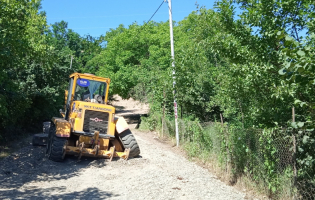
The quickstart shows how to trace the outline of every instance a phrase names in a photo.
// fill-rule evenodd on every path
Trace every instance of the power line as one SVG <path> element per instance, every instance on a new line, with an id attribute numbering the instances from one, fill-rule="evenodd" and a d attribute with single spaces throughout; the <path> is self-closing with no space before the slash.
<path id="1" fill-rule="evenodd" d="M 148 13 L 146 14 L 138 14 L 122 15 L 113 15 L 97 16 L 93 16 L 77 17 L 74 16 L 74 17 L 69 16 L 71 17 L 64 16 L 66 17 L 53 17 L 47 16 L 47 19 L 52 20 L 52 19 L 56 20 L 65 19 L 63 20 L 72 19 L 88 19 L 103 18 L 107 18 L 120 17 L 124 17 L 141 16 L 145 16 L 150 14 Z M 177 11 L 173 13 L 190 13 L 194 10 L 183 10 L 181 11 Z"/>
<path id="2" fill-rule="evenodd" d="M 112 26 L 113 27 L 87 27 L 83 28 L 85 27 L 81 28 L 83 27 L 79 28 L 67 28 L 70 29 L 98 29 L 111 28 L 116 28 Z"/>
<path id="3" fill-rule="evenodd" d="M 83 19 L 104 18 L 119 17 L 123 17 L 138 16 L 142 16 L 149 15 L 149 13 L 145 14 L 137 14 L 121 15 L 113 15 L 97 16 L 92 16 L 76 17 L 48 17 L 46 18 L 53 19 L 62 19 L 66 18 L 71 19 Z"/>
<path id="4" fill-rule="evenodd" d="M 163 4 L 165 1 L 163 0 L 159 7 L 157 9 L 151 17 L 147 22 L 147 23 L 151 21 L 151 20 L 160 8 Z"/>

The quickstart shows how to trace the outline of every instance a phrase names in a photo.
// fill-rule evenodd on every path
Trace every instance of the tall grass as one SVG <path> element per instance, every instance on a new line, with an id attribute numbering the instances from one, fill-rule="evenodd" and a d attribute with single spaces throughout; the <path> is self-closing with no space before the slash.
<path id="1" fill-rule="evenodd" d="M 187 155 L 191 158 L 196 158 L 203 162 L 208 164 L 224 180 L 233 185 L 241 185 L 257 192 L 263 195 L 267 195 L 271 198 L 278 199 L 293 199 L 296 193 L 296 189 L 293 184 L 292 156 L 291 139 L 271 129 L 265 130 L 251 128 L 245 130 L 241 125 L 233 124 L 228 125 L 217 123 L 200 123 L 197 119 L 193 120 L 187 119 L 178 119 L 180 139 L 181 146 L 187 151 Z M 173 138 L 175 137 L 175 124 L 173 118 L 166 118 L 162 119 L 162 115 L 155 114 L 143 119 L 140 128 L 158 132 L 162 136 Z"/>

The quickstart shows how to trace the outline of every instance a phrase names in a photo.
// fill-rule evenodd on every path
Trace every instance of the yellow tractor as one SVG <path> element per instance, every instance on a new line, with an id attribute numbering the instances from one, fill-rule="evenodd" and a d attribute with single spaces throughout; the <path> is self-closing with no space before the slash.
<path id="1" fill-rule="evenodd" d="M 107 104 L 108 94 L 110 79 L 96 76 L 91 74 L 74 73 L 70 75 L 69 88 L 65 96 L 65 111 L 60 110 L 63 118 L 53 117 L 52 122 L 44 123 L 44 132 L 48 133 L 46 152 L 48 158 L 54 161 L 62 161 L 67 154 L 77 155 L 79 160 L 83 156 L 100 157 L 112 159 L 114 157 L 118 157 L 126 159 L 140 155 L 140 149 L 134 136 L 131 132 L 127 123 L 123 117 L 115 117 L 115 107 L 111 106 Z"/>

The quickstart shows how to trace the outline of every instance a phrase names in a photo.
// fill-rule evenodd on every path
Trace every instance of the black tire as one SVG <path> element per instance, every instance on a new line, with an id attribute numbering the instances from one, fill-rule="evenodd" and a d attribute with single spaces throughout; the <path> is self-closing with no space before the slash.
<path id="1" fill-rule="evenodd" d="M 129 158 L 130 156 L 130 158 L 138 156 L 140 153 L 140 149 L 136 140 L 134 136 L 130 130 L 128 129 L 120 134 L 119 136 L 123 145 L 125 149 L 130 148 Z"/>
<path id="2" fill-rule="evenodd" d="M 49 129 L 48 137 L 47 141 L 46 150 L 46 154 L 49 154 L 50 150 L 52 137 L 55 133 L 55 125 L 52 123 L 50 128 Z"/>
<path id="3" fill-rule="evenodd" d="M 49 148 L 47 149 L 48 153 L 48 158 L 51 160 L 56 161 L 54 162 L 59 162 L 63 161 L 64 157 L 64 153 L 65 149 L 64 148 L 67 143 L 67 139 L 65 138 L 61 138 L 56 136 L 54 132 L 52 136 L 51 134 L 50 137 L 48 144 L 49 144 Z"/>

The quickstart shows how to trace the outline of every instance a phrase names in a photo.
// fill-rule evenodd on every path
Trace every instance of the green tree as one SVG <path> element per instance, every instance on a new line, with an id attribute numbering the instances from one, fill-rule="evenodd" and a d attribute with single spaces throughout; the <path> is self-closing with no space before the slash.
<path id="1" fill-rule="evenodd" d="M 45 41 L 45 37 L 43 33 L 47 28 L 44 13 L 39 13 L 38 10 L 40 7 L 40 2 L 36 1 L 0 1 L 0 37 L 2 38 L 0 41 L 0 71 L 0 105 L 1 109 L 0 120 L 0 129 L 2 133 L 9 127 L 11 127 L 21 121 L 26 114 L 27 109 L 31 107 L 31 101 L 29 95 L 34 94 L 34 84 L 32 80 L 32 75 L 28 78 L 22 79 L 24 73 L 28 70 L 28 66 L 34 65 L 36 63 L 43 67 L 51 61 L 47 58 L 47 54 L 49 54 L 49 46 L 46 45 Z"/>

